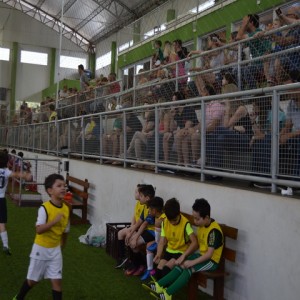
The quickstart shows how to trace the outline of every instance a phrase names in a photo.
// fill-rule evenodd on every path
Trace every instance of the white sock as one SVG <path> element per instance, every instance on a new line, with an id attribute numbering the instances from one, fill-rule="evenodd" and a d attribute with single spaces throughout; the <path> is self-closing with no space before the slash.
<path id="1" fill-rule="evenodd" d="M 146 258 L 147 260 L 147 270 L 152 270 L 153 268 L 153 262 L 154 254 L 151 252 L 147 252 Z"/>
<path id="2" fill-rule="evenodd" d="M 3 231 L 5 232 L 1 232 L 1 235 L 0 233 L 3 245 L 3 247 L 7 247 L 8 249 L 8 238 L 7 231 Z"/>

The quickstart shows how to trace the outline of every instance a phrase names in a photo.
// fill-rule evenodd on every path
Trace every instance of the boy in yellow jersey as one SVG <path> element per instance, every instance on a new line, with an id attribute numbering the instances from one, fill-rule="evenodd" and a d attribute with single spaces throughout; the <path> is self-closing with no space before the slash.
<path id="1" fill-rule="evenodd" d="M 117 263 L 115 267 L 117 269 L 122 268 L 125 264 L 127 262 L 128 258 L 125 253 L 125 239 L 133 234 L 136 229 L 135 225 L 139 219 L 141 214 L 142 213 L 144 208 L 144 204 L 140 202 L 140 197 L 139 188 L 143 186 L 142 184 L 138 184 L 135 190 L 135 196 L 136 204 L 134 209 L 134 213 L 132 218 L 130 227 L 126 227 L 118 231 L 118 254 Z"/>
<path id="2" fill-rule="evenodd" d="M 140 201 L 145 204 L 143 211 L 138 221 L 134 226 L 134 230 L 132 234 L 126 238 L 125 243 L 131 248 L 132 252 L 132 265 L 125 271 L 125 275 L 131 275 L 138 276 L 144 273 L 145 267 L 145 259 L 144 255 L 140 251 L 140 246 L 154 240 L 155 238 L 155 218 L 149 214 L 148 203 L 155 195 L 155 188 L 151 185 L 145 185 L 139 188 L 140 196 Z"/>
<path id="3" fill-rule="evenodd" d="M 180 205 L 177 199 L 173 198 L 165 202 L 164 212 L 166 217 L 162 223 L 161 233 L 161 237 L 159 242 L 156 256 L 154 258 L 154 262 L 158 264 L 157 269 L 156 278 L 159 279 L 163 277 L 173 269 L 175 265 L 179 265 L 192 253 L 198 248 L 197 240 L 190 223 L 180 212 Z M 165 247 L 166 251 L 164 252 Z"/>
<path id="4" fill-rule="evenodd" d="M 147 206 L 148 204 L 149 214 L 153 217 L 155 217 L 155 240 L 147 243 L 146 254 L 147 269 L 143 275 L 141 276 L 141 280 L 147 280 L 150 276 L 154 276 L 155 274 L 155 269 L 153 268 L 153 264 L 154 252 L 156 252 L 157 247 L 157 243 L 159 242 L 161 230 L 161 224 L 164 218 L 165 218 L 165 214 L 163 212 L 164 200 L 160 197 L 157 197 L 157 196 L 152 199 L 148 201 Z"/>
<path id="5" fill-rule="evenodd" d="M 48 201 L 43 203 L 39 209 L 36 225 L 36 234 L 30 257 L 30 264 L 28 269 L 27 278 L 24 282 L 18 294 L 14 298 L 14 300 L 23 300 L 31 288 L 38 283 L 41 279 L 46 278 L 50 279 L 52 286 L 52 295 L 54 300 L 62 300 L 62 257 L 61 248 L 65 245 L 67 234 L 70 228 L 69 215 L 69 208 L 63 203 L 63 199 L 66 192 L 65 182 L 63 176 L 56 174 L 50 174 L 45 180 L 44 186 L 51 199 Z"/>
<path id="6" fill-rule="evenodd" d="M 224 242 L 222 230 L 217 222 L 210 217 L 210 206 L 206 199 L 196 199 L 193 208 L 194 223 L 198 226 L 197 236 L 199 245 L 200 254 L 196 253 L 190 255 L 187 259 L 180 263 L 176 263 L 177 266 L 168 274 L 157 282 L 150 283 L 148 287 L 154 289 L 151 293 L 156 299 L 167 300 L 171 300 L 173 295 L 180 289 L 187 284 L 192 274 L 192 273 L 202 271 L 211 271 L 216 270 L 220 261 L 223 249 Z"/>

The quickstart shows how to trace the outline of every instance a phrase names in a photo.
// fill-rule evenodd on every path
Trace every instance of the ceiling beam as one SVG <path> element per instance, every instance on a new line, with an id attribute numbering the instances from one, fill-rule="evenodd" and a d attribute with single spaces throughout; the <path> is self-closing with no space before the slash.
<path id="1" fill-rule="evenodd" d="M 90 47 L 91 47 L 92 43 L 79 33 L 72 28 L 63 23 L 56 17 L 50 15 L 39 7 L 35 6 L 28 2 L 24 0 L 0 0 L 0 2 L 4 3 L 18 10 L 36 20 L 49 27 L 58 33 L 62 30 L 62 36 L 71 41 L 85 51 L 89 51 Z"/>

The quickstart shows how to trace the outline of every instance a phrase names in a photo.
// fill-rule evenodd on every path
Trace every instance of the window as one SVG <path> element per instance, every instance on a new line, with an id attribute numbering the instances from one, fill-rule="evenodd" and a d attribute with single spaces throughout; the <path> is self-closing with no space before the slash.
<path id="1" fill-rule="evenodd" d="M 76 69 L 76 70 L 78 69 L 78 65 L 82 64 L 85 68 L 87 62 L 85 58 L 73 57 L 69 56 L 65 56 L 61 55 L 60 58 L 60 66 L 61 68 Z"/>
<path id="2" fill-rule="evenodd" d="M 133 40 L 132 40 L 128 42 L 124 44 L 122 44 L 119 48 L 118 46 L 118 51 L 121 52 L 127 49 L 133 45 Z"/>
<path id="3" fill-rule="evenodd" d="M 0 60 L 9 61 L 10 55 L 10 49 L 6 48 L 0 48 Z"/>
<path id="4" fill-rule="evenodd" d="M 48 54 L 46 53 L 36 52 L 21 50 L 21 63 L 33 64 L 40 65 L 45 65 L 45 67 L 48 63 Z"/>
<path id="5" fill-rule="evenodd" d="M 194 13 L 198 13 L 202 12 L 211 7 L 214 6 L 215 2 L 215 0 L 209 0 L 203 3 L 198 6 L 198 11 L 196 6 L 194 9 L 190 10 L 190 12 Z"/>
<path id="6" fill-rule="evenodd" d="M 96 70 L 98 70 L 111 64 L 111 51 L 97 58 L 96 63 Z"/>

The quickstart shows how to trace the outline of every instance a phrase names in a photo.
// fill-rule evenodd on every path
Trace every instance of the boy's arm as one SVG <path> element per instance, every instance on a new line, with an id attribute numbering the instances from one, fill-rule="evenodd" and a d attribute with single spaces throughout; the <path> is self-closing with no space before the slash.
<path id="1" fill-rule="evenodd" d="M 207 252 L 203 255 L 193 260 L 188 260 L 184 261 L 181 267 L 185 268 L 189 268 L 197 264 L 204 262 L 208 260 L 210 260 L 213 255 L 215 249 L 213 247 L 209 247 Z"/>
<path id="2" fill-rule="evenodd" d="M 61 214 L 58 214 L 54 220 L 44 224 L 40 224 L 36 225 L 36 232 L 37 234 L 41 234 L 49 230 L 50 228 L 61 220 L 63 216 L 63 214 L 59 213 Z"/>
<path id="3" fill-rule="evenodd" d="M 154 262 L 158 264 L 160 260 L 163 253 L 165 247 L 167 243 L 167 239 L 163 236 L 161 236 L 158 244 L 157 251 L 157 252 L 153 260 Z"/>
<path id="4" fill-rule="evenodd" d="M 29 172 L 12 172 L 10 175 L 10 177 L 17 178 L 25 179 L 27 181 L 32 181 L 32 174 Z"/>
<path id="5" fill-rule="evenodd" d="M 188 256 L 197 250 L 199 246 L 198 247 L 198 242 L 196 237 L 194 233 L 191 233 L 189 236 L 189 238 L 191 242 L 189 246 L 176 261 L 175 264 L 177 265 L 181 265 Z"/>

